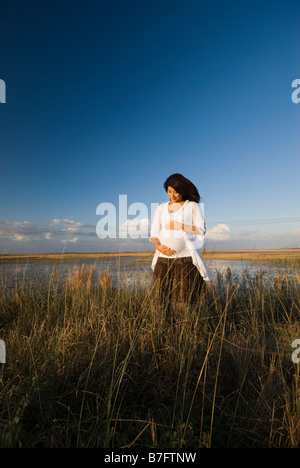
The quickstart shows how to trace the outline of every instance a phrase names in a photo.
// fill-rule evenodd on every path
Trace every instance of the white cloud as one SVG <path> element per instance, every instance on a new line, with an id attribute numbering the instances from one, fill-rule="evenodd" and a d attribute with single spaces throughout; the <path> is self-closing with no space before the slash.
<path id="1" fill-rule="evenodd" d="M 23 235 L 19 234 L 18 235 L 17 233 L 13 235 L 12 239 L 18 242 L 25 242 L 29 240 L 29 238 Z"/>
<path id="2" fill-rule="evenodd" d="M 136 239 L 141 237 L 145 238 L 149 236 L 150 222 L 151 221 L 147 218 L 141 218 L 143 219 L 138 219 L 128 220 L 122 225 L 119 228 L 119 234 L 122 234 L 123 236 L 127 233 L 128 234 L 128 238 L 132 238 Z"/>
<path id="3" fill-rule="evenodd" d="M 16 222 L 7 222 L 5 223 L 10 224 L 14 226 L 27 226 L 31 224 L 27 221 L 22 221 L 24 222 L 18 221 L 14 221 Z"/>
<path id="4" fill-rule="evenodd" d="M 76 243 L 78 241 L 78 237 L 74 237 L 73 239 L 67 239 L 60 241 L 63 243 Z"/>
<path id="5" fill-rule="evenodd" d="M 205 238 L 211 240 L 220 240 L 225 241 L 223 240 L 228 240 L 232 237 L 231 230 L 229 226 L 225 224 L 219 224 L 215 226 L 210 230 L 206 232 Z"/>
<path id="6" fill-rule="evenodd" d="M 49 240 L 52 239 L 52 233 L 48 232 L 45 234 L 45 238 Z"/>
<path id="7" fill-rule="evenodd" d="M 64 232 L 75 233 L 78 231 L 78 227 L 74 227 L 70 226 L 72 227 L 65 228 L 60 231 Z"/>
<path id="8" fill-rule="evenodd" d="M 27 221 L 19 221 L 9 222 L 11 221 L 1 222 L 0 220 L 0 236 L 5 237 L 14 241 L 21 242 L 28 241 L 30 235 L 37 232 L 37 230 L 35 226 Z"/>
<path id="9" fill-rule="evenodd" d="M 54 224 L 58 224 L 69 225 L 81 227 L 84 226 L 84 223 L 78 222 L 76 222 L 67 218 L 61 219 L 54 218 L 52 222 Z"/>

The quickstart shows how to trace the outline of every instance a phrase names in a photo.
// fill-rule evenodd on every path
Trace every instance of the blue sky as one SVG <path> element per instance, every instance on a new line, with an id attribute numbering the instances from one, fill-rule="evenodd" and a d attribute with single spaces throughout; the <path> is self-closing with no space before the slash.
<path id="1" fill-rule="evenodd" d="M 206 248 L 267 248 L 300 247 L 299 180 L 299 142 L 300 105 L 292 102 L 292 80 L 300 78 L 299 57 L 299 37 L 300 5 L 298 1 L 178 1 L 174 0 L 128 1 L 12 1 L 1 4 L 0 57 L 0 78 L 6 82 L 6 104 L 0 104 L 0 148 L 1 168 L 0 253 L 31 252 L 131 250 L 152 248 L 146 239 L 99 239 L 96 234 L 97 206 L 105 201 L 114 204 L 118 213 L 119 194 L 127 195 L 128 205 L 137 202 L 144 203 L 150 212 L 150 204 L 168 201 L 162 184 L 171 173 L 178 172 L 192 180 L 198 188 L 203 202 L 208 230 Z"/>

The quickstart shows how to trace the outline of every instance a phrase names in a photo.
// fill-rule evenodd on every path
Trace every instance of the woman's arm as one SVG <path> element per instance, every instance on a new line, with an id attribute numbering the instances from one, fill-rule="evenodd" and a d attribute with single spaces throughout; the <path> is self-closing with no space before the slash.
<path id="1" fill-rule="evenodd" d="M 206 225 L 202 212 L 200 205 L 201 204 L 195 203 L 193 203 L 192 211 L 193 217 L 193 222 L 197 228 L 201 235 L 202 234 L 204 236 L 206 232 Z"/>
<path id="2" fill-rule="evenodd" d="M 191 226 L 175 221 L 171 221 L 169 225 L 168 224 L 168 229 L 173 230 L 181 230 L 194 234 L 198 235 L 202 234 L 200 230 L 195 226 Z"/>

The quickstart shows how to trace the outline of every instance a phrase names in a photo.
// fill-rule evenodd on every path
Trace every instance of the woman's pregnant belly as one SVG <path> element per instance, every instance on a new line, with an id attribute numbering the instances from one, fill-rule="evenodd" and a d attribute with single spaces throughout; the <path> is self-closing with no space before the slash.
<path id="1" fill-rule="evenodd" d="M 186 248 L 185 241 L 182 235 L 182 232 L 177 230 L 178 231 L 168 230 L 162 230 L 161 234 L 160 239 L 161 244 L 166 246 L 175 251 L 176 252 L 180 252 L 178 251 L 183 250 Z"/>

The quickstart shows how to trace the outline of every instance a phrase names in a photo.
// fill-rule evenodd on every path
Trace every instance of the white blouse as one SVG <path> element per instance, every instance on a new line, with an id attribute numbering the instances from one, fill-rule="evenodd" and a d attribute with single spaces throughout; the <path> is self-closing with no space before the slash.
<path id="1" fill-rule="evenodd" d="M 150 238 L 158 238 L 161 244 L 175 250 L 175 255 L 167 256 L 156 250 L 151 267 L 154 270 L 158 257 L 171 258 L 169 259 L 188 256 L 192 257 L 193 264 L 197 267 L 205 281 L 210 281 L 211 277 L 199 249 L 203 246 L 204 240 L 204 236 L 206 232 L 206 224 L 201 211 L 200 205 L 192 201 L 187 201 L 175 212 L 170 213 L 168 202 L 159 205 L 155 213 L 151 227 L 151 234 Z M 194 234 L 181 230 L 170 230 L 166 228 L 172 220 L 189 226 L 194 226 L 202 234 Z"/>

